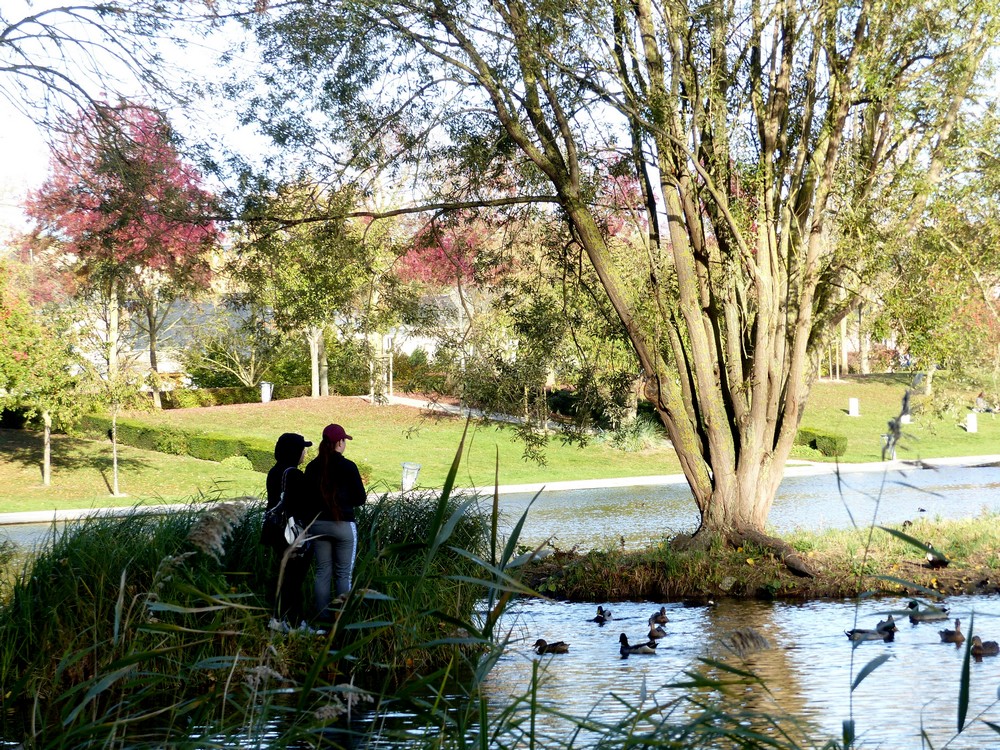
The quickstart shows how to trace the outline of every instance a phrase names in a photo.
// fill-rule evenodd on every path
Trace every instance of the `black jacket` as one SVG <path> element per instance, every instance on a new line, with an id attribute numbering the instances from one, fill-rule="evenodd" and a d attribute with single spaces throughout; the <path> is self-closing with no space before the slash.
<path id="1" fill-rule="evenodd" d="M 302 454 L 303 446 L 297 442 L 284 442 L 279 438 L 275 448 L 275 465 L 269 470 L 266 480 L 267 502 L 266 508 L 271 509 L 279 503 L 282 486 L 282 478 L 285 473 L 286 469 L 290 469 L 285 480 L 287 511 L 298 519 L 305 511 L 304 500 L 306 493 L 305 477 L 302 471 L 297 468 L 299 459 Z"/>
<path id="2" fill-rule="evenodd" d="M 321 491 L 321 478 L 322 466 L 320 458 L 313 459 L 305 468 L 305 479 L 307 487 L 305 515 L 310 519 L 318 515 L 320 520 L 333 521 L 355 521 L 355 508 L 364 504 L 367 496 L 357 465 L 339 453 L 332 453 L 327 470 L 330 485 L 336 488 L 336 504 L 339 517 L 338 519 L 324 501 Z"/>

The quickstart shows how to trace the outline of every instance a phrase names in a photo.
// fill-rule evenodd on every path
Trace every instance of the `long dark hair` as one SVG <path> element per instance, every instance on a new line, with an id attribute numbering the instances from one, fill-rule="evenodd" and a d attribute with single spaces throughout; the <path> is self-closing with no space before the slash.
<path id="1" fill-rule="evenodd" d="M 335 443 L 324 439 L 320 443 L 318 450 L 318 457 L 320 469 L 319 476 L 319 488 L 322 501 L 335 520 L 341 520 L 341 514 L 339 504 L 337 500 L 338 488 L 331 475 L 330 464 L 336 454 Z"/>

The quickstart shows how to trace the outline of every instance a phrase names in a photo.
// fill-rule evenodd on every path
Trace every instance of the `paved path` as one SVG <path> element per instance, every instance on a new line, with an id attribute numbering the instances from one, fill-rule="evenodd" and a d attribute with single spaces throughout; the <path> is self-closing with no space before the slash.
<path id="1" fill-rule="evenodd" d="M 517 494 L 635 486 L 648 486 L 682 484 L 686 481 L 682 474 L 580 480 L 499 486 L 498 494 Z M 132 505 L 123 507 L 32 511 L 15 513 L 0 513 L 0 525 L 35 524 L 73 520 L 93 516 L 110 516 L 126 514 L 133 511 Z M 898 460 L 894 461 L 847 464 L 816 463 L 792 460 L 786 466 L 785 477 L 830 475 L 838 471 L 843 474 L 899 470 L 914 466 L 914 462 Z M 960 466 L 971 467 L 1000 463 L 1000 455 L 977 456 L 928 459 L 918 463 L 923 468 L 932 468 L 936 466 Z M 175 505 L 142 505 L 143 512 L 164 513 L 187 504 Z M 482 487 L 478 490 L 489 495 L 494 489 L 490 487 Z"/>

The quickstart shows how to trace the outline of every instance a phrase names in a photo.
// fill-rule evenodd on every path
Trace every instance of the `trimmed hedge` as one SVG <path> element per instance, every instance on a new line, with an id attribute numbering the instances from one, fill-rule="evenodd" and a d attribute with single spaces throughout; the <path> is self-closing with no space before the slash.
<path id="1" fill-rule="evenodd" d="M 259 403 L 261 396 L 260 387 L 242 387 L 214 388 L 179 388 L 161 394 L 161 402 L 164 409 L 191 408 L 250 403 Z M 275 385 L 272 390 L 271 400 L 276 400 L 308 396 L 311 394 L 311 385 Z"/>
<path id="2" fill-rule="evenodd" d="M 119 443 L 146 450 L 177 455 L 187 455 L 199 459 L 220 462 L 232 457 L 246 457 L 255 471 L 266 472 L 274 463 L 274 446 L 259 440 L 236 439 L 229 436 L 214 434 L 193 434 L 173 428 L 154 428 L 142 423 L 120 418 L 117 423 L 117 434 Z M 111 428 L 111 418 L 88 414 L 79 422 L 78 430 L 87 436 L 96 439 L 107 439 Z"/>
<path id="3" fill-rule="evenodd" d="M 233 457 L 241 457 L 248 460 L 253 470 L 265 473 L 274 465 L 274 443 L 257 440 L 239 439 L 224 435 L 202 433 L 194 434 L 172 428 L 155 428 L 145 424 L 120 418 L 117 423 L 118 443 L 146 450 L 177 455 L 185 455 L 204 460 L 209 460 L 221 463 Z M 93 439 L 103 440 L 108 439 L 112 419 L 96 415 L 87 415 L 78 424 L 77 430 L 84 435 Z M 373 472 L 372 466 L 361 461 L 357 463 L 362 478 L 367 486 Z"/>
<path id="4" fill-rule="evenodd" d="M 825 456 L 831 457 L 845 455 L 848 444 L 848 438 L 842 435 L 811 428 L 800 428 L 796 435 L 795 444 L 808 446 L 818 451 Z"/>

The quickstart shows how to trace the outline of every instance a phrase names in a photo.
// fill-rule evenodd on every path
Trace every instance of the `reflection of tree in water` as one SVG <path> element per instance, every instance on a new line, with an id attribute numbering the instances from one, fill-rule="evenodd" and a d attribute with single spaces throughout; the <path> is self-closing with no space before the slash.
<path id="1" fill-rule="evenodd" d="M 787 634 L 778 630 L 769 604 L 753 602 L 725 602 L 713 607 L 668 607 L 667 636 L 659 641 L 656 655 L 636 655 L 622 661 L 617 654 L 617 636 L 624 631 L 631 641 L 638 642 L 649 627 L 647 619 L 659 605 L 631 603 L 612 603 L 613 619 L 602 627 L 589 623 L 594 603 L 529 603 L 512 636 L 520 639 L 491 674 L 483 691 L 494 713 L 505 710 L 513 697 L 523 696 L 531 681 L 533 661 L 544 671 L 535 699 L 542 710 L 532 720 L 536 742 L 551 739 L 553 747 L 563 746 L 570 733 L 575 733 L 575 746 L 592 747 L 606 741 L 647 734 L 661 738 L 683 735 L 691 739 L 690 747 L 727 747 L 727 741 L 717 735 L 706 741 L 706 727 L 694 728 L 696 723 L 758 731 L 773 736 L 781 732 L 789 746 L 812 747 L 806 738 L 818 736 L 817 727 L 802 720 L 808 701 L 802 697 Z M 714 660 L 735 669 L 756 673 L 761 680 L 723 690 L 709 685 L 686 686 L 694 672 L 717 681 L 737 682 L 737 676 L 721 667 L 703 664 L 700 659 Z M 745 636 L 746 656 L 739 658 L 723 644 L 728 633 L 752 630 L 767 638 L 776 647 L 751 653 L 753 639 Z M 537 638 L 569 640 L 569 654 L 542 657 L 532 656 L 530 646 Z"/>
<path id="2" fill-rule="evenodd" d="M 708 680 L 730 684 L 726 689 L 710 684 L 690 689 L 687 715 L 692 719 L 702 710 L 721 712 L 719 722 L 733 726 L 738 722 L 769 737 L 779 734 L 794 747 L 809 747 L 820 735 L 821 729 L 808 719 L 809 710 L 788 644 L 791 636 L 781 630 L 774 620 L 774 607 L 765 603 L 725 601 L 704 609 L 704 638 L 702 658 L 709 661 L 696 671 Z M 757 680 L 745 678 L 712 662 L 753 675 Z"/>

